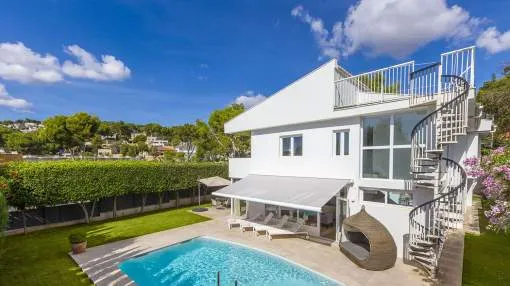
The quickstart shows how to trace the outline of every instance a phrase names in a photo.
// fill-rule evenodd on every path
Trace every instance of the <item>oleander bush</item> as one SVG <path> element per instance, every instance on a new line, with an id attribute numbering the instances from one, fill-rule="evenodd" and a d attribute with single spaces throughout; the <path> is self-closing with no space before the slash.
<path id="1" fill-rule="evenodd" d="M 144 199 L 148 193 L 159 193 L 187 189 L 196 187 L 197 179 L 214 176 L 228 177 L 228 169 L 226 163 L 174 163 L 139 161 L 47 161 L 43 162 L 16 162 L 7 164 L 2 172 L 7 178 L 2 189 L 9 204 L 23 211 L 26 207 L 72 203 L 79 203 L 82 207 L 87 223 L 89 218 L 85 203 L 90 202 L 94 203 L 103 198 L 122 196 L 128 194 L 141 194 Z M 93 206 L 91 215 L 95 212 Z M 145 202 L 143 198 L 142 210 Z"/>
<path id="2" fill-rule="evenodd" d="M 478 178 L 481 183 L 481 190 L 487 206 L 484 212 L 484 214 L 488 220 L 488 229 L 495 231 L 499 231 L 510 232 L 510 149 L 504 147 L 500 147 L 491 151 L 486 155 L 482 156 L 481 160 L 475 157 L 466 159 L 463 164 L 467 167 L 467 174 L 472 177 Z"/>

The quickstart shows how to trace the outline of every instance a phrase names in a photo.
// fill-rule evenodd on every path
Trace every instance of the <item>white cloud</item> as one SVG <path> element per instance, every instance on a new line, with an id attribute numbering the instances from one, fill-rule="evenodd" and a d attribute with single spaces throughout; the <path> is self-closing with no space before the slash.
<path id="1" fill-rule="evenodd" d="M 50 54 L 42 55 L 33 51 L 20 42 L 14 43 L 5 42 L 7 43 L 0 43 L 0 78 L 7 80 L 12 80 L 24 83 L 36 82 L 53 83 L 63 80 L 60 70 L 58 59 Z"/>
<path id="2" fill-rule="evenodd" d="M 490 27 L 484 31 L 478 38 L 476 42 L 477 46 L 486 49 L 489 53 L 493 54 L 508 50 L 510 50 L 510 31 L 504 32 L 506 33 L 502 33 L 495 27 Z"/>
<path id="3" fill-rule="evenodd" d="M 15 98 L 9 95 L 4 85 L 0 83 L 0 106 L 3 106 L 11 108 L 15 110 L 20 110 L 22 111 L 30 109 L 30 108 L 33 105 L 27 101 L 23 99 L 17 98 Z"/>
<path id="4" fill-rule="evenodd" d="M 16 81 L 23 83 L 41 82 L 44 83 L 54 83 L 63 81 L 65 75 L 72 78 L 82 78 L 106 81 L 122 80 L 129 77 L 131 73 L 130 69 L 121 61 L 110 55 L 103 55 L 100 62 L 91 54 L 77 45 L 66 46 L 65 51 L 77 59 L 78 63 L 74 63 L 68 60 L 61 65 L 56 57 L 50 54 L 43 55 L 38 53 L 27 47 L 22 42 L 12 43 L 6 42 L 0 44 L 0 79 Z"/>
<path id="5" fill-rule="evenodd" d="M 62 67 L 63 73 L 74 78 L 81 78 L 104 81 L 117 80 L 121 80 L 130 77 L 131 71 L 122 61 L 118 60 L 112 55 L 101 55 L 101 61 L 98 61 L 95 56 L 83 49 L 77 45 L 70 45 L 65 48 L 65 51 L 69 54 L 77 58 L 78 63 L 74 63 L 70 61 L 65 61 Z"/>
<path id="6" fill-rule="evenodd" d="M 345 20 L 336 22 L 330 32 L 324 26 L 323 21 L 310 15 L 302 6 L 298 6 L 291 11 L 292 15 L 309 24 L 321 49 L 321 54 L 331 57 L 337 57 L 341 55 L 348 56 L 360 50 L 364 50 L 373 55 L 389 55 L 397 58 L 404 57 L 430 42 L 442 39 L 450 40 L 455 39 L 465 39 L 471 37 L 482 20 L 471 17 L 467 11 L 457 5 L 449 6 L 445 0 L 361 0 L 355 5 L 350 7 Z"/>
<path id="7" fill-rule="evenodd" d="M 259 93 L 255 93 L 254 91 L 248 90 L 236 98 L 234 101 L 235 104 L 241 104 L 247 109 L 251 108 L 256 105 L 257 105 L 267 99 L 267 97 Z"/>
<path id="8" fill-rule="evenodd" d="M 291 10 L 291 15 L 310 25 L 310 28 L 321 51 L 321 55 L 326 57 L 337 58 L 340 56 L 340 50 L 342 42 L 342 24 L 339 22 L 334 25 L 331 33 L 324 27 L 324 23 L 320 18 L 316 18 L 310 15 L 310 13 L 303 8 L 304 7 L 300 5 Z"/>

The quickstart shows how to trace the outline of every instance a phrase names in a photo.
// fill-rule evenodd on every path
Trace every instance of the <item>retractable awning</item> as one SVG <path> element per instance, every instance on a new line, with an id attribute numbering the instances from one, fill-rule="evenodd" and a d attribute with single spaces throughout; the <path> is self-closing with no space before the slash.
<path id="1" fill-rule="evenodd" d="M 322 207 L 345 186 L 351 182 L 351 180 L 343 179 L 330 179 L 320 178 L 298 177 L 259 175 L 250 175 L 237 182 L 212 193 L 213 195 L 244 200 L 287 207 L 312 211 L 320 212 Z"/>

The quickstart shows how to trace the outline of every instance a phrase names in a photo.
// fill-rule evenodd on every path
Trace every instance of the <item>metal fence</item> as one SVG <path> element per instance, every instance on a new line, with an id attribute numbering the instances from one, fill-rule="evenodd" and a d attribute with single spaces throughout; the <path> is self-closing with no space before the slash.
<path id="1" fill-rule="evenodd" d="M 25 210 L 25 215 L 26 225 L 29 231 L 61 226 L 64 225 L 71 225 L 84 222 L 84 214 L 82 208 L 76 203 L 67 204 L 52 206 L 46 206 Z M 198 204 L 198 194 L 196 188 L 191 188 L 183 190 L 163 192 L 161 199 L 157 193 L 149 194 L 146 197 L 144 212 L 162 209 L 174 208 Z M 136 214 L 141 212 L 142 202 L 142 195 L 138 194 L 131 194 L 127 195 L 116 197 L 116 215 L 120 216 Z M 113 217 L 114 198 L 104 198 L 96 203 L 92 220 L 98 221 Z M 7 230 L 7 234 L 13 234 L 23 232 L 23 217 L 21 212 L 16 210 L 9 211 L 9 220 Z M 201 203 L 210 201 L 210 193 L 215 190 L 211 189 L 201 191 Z M 87 203 L 89 214 L 92 210 L 92 203 Z"/>

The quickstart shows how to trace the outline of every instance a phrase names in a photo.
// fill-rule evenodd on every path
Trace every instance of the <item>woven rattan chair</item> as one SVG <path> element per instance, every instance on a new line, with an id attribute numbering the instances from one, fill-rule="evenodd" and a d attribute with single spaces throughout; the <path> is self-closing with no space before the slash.
<path id="1" fill-rule="evenodd" d="M 394 241 L 391 235 L 384 225 L 367 213 L 363 205 L 361 211 L 358 213 L 345 219 L 343 223 L 343 229 L 348 241 L 340 243 L 340 249 L 345 255 L 360 267 L 369 270 L 384 270 L 392 267 L 395 263 L 397 255 L 397 249 Z"/>

